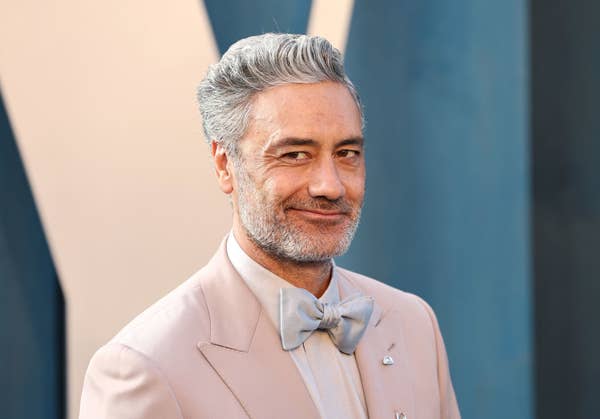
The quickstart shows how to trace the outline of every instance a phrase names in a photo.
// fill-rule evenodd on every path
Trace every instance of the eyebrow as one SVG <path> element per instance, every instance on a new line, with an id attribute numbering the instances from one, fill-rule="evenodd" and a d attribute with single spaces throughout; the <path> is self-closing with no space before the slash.
<path id="1" fill-rule="evenodd" d="M 364 144 L 364 137 L 360 136 L 358 137 L 353 137 L 346 139 L 343 140 L 336 144 L 337 147 L 351 145 L 358 145 L 362 147 Z"/>
<path id="2" fill-rule="evenodd" d="M 286 137 L 275 141 L 274 145 L 278 147 L 295 146 L 317 146 L 318 142 L 313 139 L 307 138 Z M 358 137 L 353 137 L 342 140 L 340 142 L 336 143 L 336 147 L 351 145 L 356 145 L 363 146 L 364 142 L 364 138 L 360 136 L 356 136 Z"/>

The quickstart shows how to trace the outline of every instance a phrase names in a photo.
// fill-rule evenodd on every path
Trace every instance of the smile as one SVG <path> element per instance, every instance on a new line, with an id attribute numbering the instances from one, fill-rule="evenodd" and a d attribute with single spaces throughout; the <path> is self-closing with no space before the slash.
<path id="1" fill-rule="evenodd" d="M 310 209 L 295 208 L 290 208 L 289 210 L 302 216 L 303 217 L 317 221 L 337 221 L 347 216 L 348 213 L 337 210 Z"/>

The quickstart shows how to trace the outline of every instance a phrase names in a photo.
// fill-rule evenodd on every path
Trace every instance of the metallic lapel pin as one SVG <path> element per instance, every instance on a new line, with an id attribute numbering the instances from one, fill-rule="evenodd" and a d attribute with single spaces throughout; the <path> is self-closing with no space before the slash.
<path id="1" fill-rule="evenodd" d="M 395 414 L 395 419 L 407 419 L 407 417 L 404 413 L 400 413 L 396 411 Z"/>
<path id="2" fill-rule="evenodd" d="M 394 361 L 392 357 L 388 355 L 383 358 L 382 363 L 385 365 L 393 365 L 394 363 Z"/>

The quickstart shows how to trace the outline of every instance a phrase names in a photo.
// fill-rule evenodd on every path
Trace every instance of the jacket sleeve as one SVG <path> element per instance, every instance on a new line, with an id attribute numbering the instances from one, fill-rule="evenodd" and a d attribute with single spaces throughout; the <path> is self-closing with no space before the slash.
<path id="1" fill-rule="evenodd" d="M 98 350 L 91 360 L 85 377 L 81 399 L 79 419 L 183 419 L 182 413 L 172 390 L 163 374 L 150 360 L 142 354 L 127 346 L 116 343 L 111 343 Z"/>
<path id="2" fill-rule="evenodd" d="M 444 343 L 436 316 L 432 308 L 424 301 L 420 299 L 428 313 L 434 329 L 437 357 L 438 382 L 439 386 L 440 402 L 440 418 L 445 419 L 460 419 L 460 413 L 451 380 L 447 355 Z"/>

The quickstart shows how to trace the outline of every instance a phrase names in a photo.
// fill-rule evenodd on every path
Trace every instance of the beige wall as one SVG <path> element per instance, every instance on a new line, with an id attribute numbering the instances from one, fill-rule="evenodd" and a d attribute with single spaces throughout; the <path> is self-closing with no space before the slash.
<path id="1" fill-rule="evenodd" d="M 59 0 L 52 2 L 4 1 L 0 8 L 0 74 L 3 94 L 61 281 L 67 305 L 69 416 L 76 418 L 84 370 L 93 352 L 136 314 L 171 289 L 205 263 L 229 228 L 231 210 L 215 184 L 194 101 L 194 91 L 207 66 L 219 57 L 202 1 L 190 0 L 169 3 L 134 0 Z M 340 47 L 344 48 L 353 1 L 314 1 L 309 32 L 325 35 Z"/>

